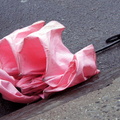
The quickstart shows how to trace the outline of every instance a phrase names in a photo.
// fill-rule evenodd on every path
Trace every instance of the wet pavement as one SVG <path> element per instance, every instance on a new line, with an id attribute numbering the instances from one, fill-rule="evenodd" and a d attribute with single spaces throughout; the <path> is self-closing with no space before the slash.
<path id="1" fill-rule="evenodd" d="M 26 0 L 0 0 L 0 15 L 1 16 L 0 23 L 0 38 L 1 38 L 9 34 L 15 30 L 24 27 L 33 23 L 40 20 L 44 20 L 48 22 L 52 20 L 56 20 L 63 24 L 66 28 L 63 34 L 63 41 L 66 46 L 74 53 L 86 46 L 90 44 L 94 44 L 96 51 L 102 47 L 106 46 L 105 40 L 113 35 L 120 34 L 120 0 L 91 0 L 87 1 L 81 0 L 71 0 L 67 1 L 61 0 Z M 73 117 L 77 120 L 79 120 L 78 118 L 82 118 L 80 120 L 91 119 L 98 120 L 119 120 L 120 107 L 119 103 L 120 97 L 120 93 L 116 90 L 119 90 L 119 86 L 120 68 L 120 44 L 119 44 L 102 53 L 97 55 L 97 63 L 98 67 L 102 72 L 98 75 L 93 77 L 87 81 L 83 83 L 62 92 L 58 93 L 47 100 L 41 100 L 37 102 L 27 106 L 1 119 L 7 120 L 8 118 L 12 120 L 16 119 L 21 120 L 29 118 L 33 117 L 38 114 L 37 118 L 33 118 L 35 119 L 54 120 L 68 120 Z M 4 115 L 14 111 L 24 106 L 23 104 L 18 104 L 3 100 L 0 95 L 0 117 Z M 107 98 L 108 100 L 102 99 L 102 96 Z M 42 116 L 45 115 L 45 117 Z"/>
<path id="2" fill-rule="evenodd" d="M 86 95 L 84 95 L 66 103 L 59 106 L 48 111 L 31 118 L 26 120 L 120 120 L 120 86 L 119 88 L 120 82 L 120 78 L 118 78 L 114 80 L 112 84 L 102 89 L 94 91 Z"/>

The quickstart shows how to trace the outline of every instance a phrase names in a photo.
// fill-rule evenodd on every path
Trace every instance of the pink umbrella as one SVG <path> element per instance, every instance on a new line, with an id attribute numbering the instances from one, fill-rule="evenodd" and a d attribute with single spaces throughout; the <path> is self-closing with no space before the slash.
<path id="1" fill-rule="evenodd" d="M 44 25 L 46 23 L 43 21 L 39 21 L 29 26 L 15 31 L 9 35 L 3 38 L 0 42 L 0 92 L 4 99 L 14 102 L 21 103 L 30 103 L 39 99 L 40 98 L 46 98 L 52 94 L 56 92 L 62 91 L 68 88 L 85 81 L 92 76 L 99 73 L 96 64 L 96 54 L 93 45 L 90 45 L 86 47 L 74 54 L 71 53 L 63 44 L 61 38 L 61 34 L 65 27 L 61 24 L 56 21 L 52 21 Z M 20 90 L 16 89 L 19 88 Z"/>

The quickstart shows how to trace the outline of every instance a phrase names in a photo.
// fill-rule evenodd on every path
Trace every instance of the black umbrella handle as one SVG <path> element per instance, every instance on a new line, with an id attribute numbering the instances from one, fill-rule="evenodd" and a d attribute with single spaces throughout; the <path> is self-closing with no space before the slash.
<path id="1" fill-rule="evenodd" d="M 107 46 L 100 49 L 95 52 L 97 53 L 101 52 L 107 49 L 116 44 L 120 43 L 120 34 L 113 36 L 107 39 L 106 42 L 107 43 L 112 43 L 108 45 Z"/>
<path id="2" fill-rule="evenodd" d="M 120 39 L 120 34 L 113 36 L 107 39 L 106 42 L 106 43 L 110 43 Z"/>

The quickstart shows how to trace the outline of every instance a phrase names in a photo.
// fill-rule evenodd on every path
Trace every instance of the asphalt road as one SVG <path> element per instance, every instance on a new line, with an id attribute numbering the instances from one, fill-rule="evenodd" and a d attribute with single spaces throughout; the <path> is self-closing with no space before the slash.
<path id="1" fill-rule="evenodd" d="M 67 1 L 63 0 L 0 0 L 0 38 L 1 38 L 9 34 L 15 30 L 24 27 L 33 23 L 40 20 L 44 20 L 48 22 L 52 20 L 56 20 L 63 24 L 66 28 L 63 34 L 63 41 L 66 46 L 74 53 L 86 46 L 90 44 L 94 44 L 96 51 L 102 47 L 106 46 L 105 40 L 113 35 L 120 34 L 120 1 L 118 0 L 112 1 L 114 0 L 91 0 L 87 1 L 83 0 L 71 0 Z M 97 60 L 98 68 L 102 71 L 99 75 L 94 77 L 88 81 L 70 89 L 68 91 L 62 92 L 63 95 L 61 96 L 58 94 L 50 100 L 51 106 L 48 110 L 52 109 L 59 105 L 61 105 L 69 101 L 72 101 L 77 98 L 84 95 L 96 90 L 102 89 L 111 84 L 114 80 L 116 78 L 120 76 L 119 71 L 120 73 L 120 44 L 119 44 L 106 51 L 102 53 L 97 55 Z M 0 96 L 0 116 L 2 116 L 18 109 L 25 105 L 18 104 L 3 100 Z M 43 105 L 44 102 L 48 105 L 47 101 L 42 101 L 42 102 L 37 103 L 40 107 L 40 103 Z M 54 100 L 57 101 L 61 99 L 61 102 L 54 104 Z M 71 90 L 71 94 L 67 92 Z M 36 104 L 32 105 L 35 107 Z"/>

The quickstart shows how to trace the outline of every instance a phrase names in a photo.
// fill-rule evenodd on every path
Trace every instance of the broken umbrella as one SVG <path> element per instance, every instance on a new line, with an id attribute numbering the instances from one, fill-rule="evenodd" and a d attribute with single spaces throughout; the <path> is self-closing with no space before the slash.
<path id="1" fill-rule="evenodd" d="M 96 65 L 96 52 L 99 52 L 119 42 L 117 36 L 115 36 L 106 42 L 111 42 L 115 41 L 115 42 L 104 48 L 95 52 L 93 44 L 86 47 L 74 54 L 73 54 L 66 48 L 62 42 L 61 35 L 64 29 L 63 25 L 56 21 L 52 21 L 44 25 L 46 23 L 43 21 L 39 21 L 29 26 L 15 31 L 9 35 L 3 38 L 0 42 L 0 92 L 4 99 L 14 102 L 21 103 L 30 103 L 39 99 L 40 98 L 46 98 L 52 94 L 61 91 L 85 81 L 92 76 L 98 74 L 99 72 Z"/>

